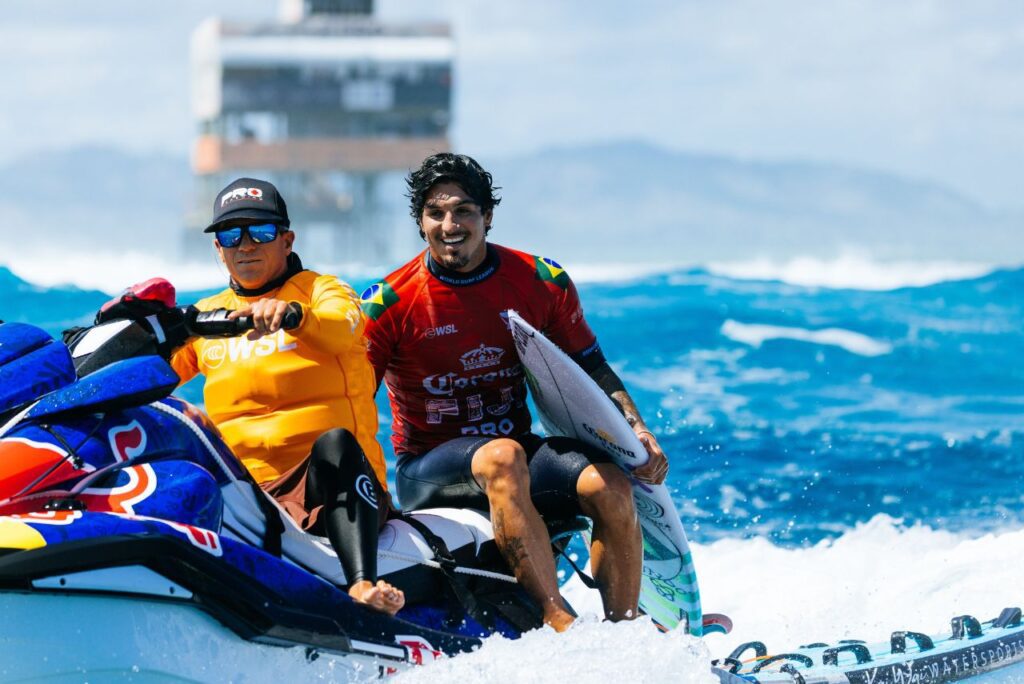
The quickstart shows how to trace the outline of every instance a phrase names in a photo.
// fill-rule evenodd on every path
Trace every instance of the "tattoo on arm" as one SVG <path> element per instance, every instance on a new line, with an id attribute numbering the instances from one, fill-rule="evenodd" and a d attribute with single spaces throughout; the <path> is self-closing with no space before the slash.
<path id="1" fill-rule="evenodd" d="M 644 421 L 640 415 L 635 403 L 626 390 L 621 380 L 608 363 L 604 363 L 593 371 L 590 375 L 606 394 L 610 397 L 631 427 L 641 426 L 645 427 Z"/>
<path id="2" fill-rule="evenodd" d="M 506 562 L 514 575 L 517 575 L 520 568 L 527 555 L 522 538 L 515 536 L 506 536 L 505 524 L 503 511 L 494 512 L 492 523 L 495 539 Z"/>

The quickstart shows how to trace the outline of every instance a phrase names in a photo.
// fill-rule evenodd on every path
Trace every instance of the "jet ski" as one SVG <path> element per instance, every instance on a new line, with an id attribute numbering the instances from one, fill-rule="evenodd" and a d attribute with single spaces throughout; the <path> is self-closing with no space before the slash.
<path id="1" fill-rule="evenodd" d="M 65 345 L 31 324 L 0 322 L 0 612 L 0 681 L 59 676 L 162 676 L 209 681 L 243 678 L 247 681 L 323 678 L 327 681 L 372 678 L 441 656 L 473 651 L 491 633 L 514 637 L 541 624 L 539 611 L 524 595 L 500 558 L 486 514 L 470 510 L 436 509 L 405 514 L 388 522 L 379 539 L 379 575 L 405 590 L 408 604 L 395 618 L 363 608 L 348 598 L 341 566 L 327 539 L 304 533 L 257 487 L 204 412 L 171 394 L 180 380 L 167 362 L 172 349 L 192 335 L 235 337 L 252 326 L 246 319 L 229 320 L 226 311 L 207 312 L 130 299 L 100 312 L 96 326 L 66 332 Z M 566 531 L 553 530 L 556 540 L 570 536 L 577 521 L 570 521 Z"/>

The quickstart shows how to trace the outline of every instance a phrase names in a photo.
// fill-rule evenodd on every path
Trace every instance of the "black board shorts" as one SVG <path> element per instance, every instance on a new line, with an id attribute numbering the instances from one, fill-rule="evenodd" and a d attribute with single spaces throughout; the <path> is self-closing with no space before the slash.
<path id="1" fill-rule="evenodd" d="M 466 436 L 450 440 L 421 455 L 404 453 L 398 456 L 396 479 L 398 497 L 403 509 L 410 510 L 437 507 L 470 508 L 488 511 L 489 504 L 485 493 L 473 476 L 471 467 L 472 457 L 481 446 L 499 437 L 487 436 Z M 562 520 L 581 515 L 576 487 L 580 474 L 588 465 L 614 462 L 604 451 L 573 438 L 563 437 L 543 437 L 529 433 L 514 438 L 526 451 L 531 483 L 531 498 L 545 520 Z"/>

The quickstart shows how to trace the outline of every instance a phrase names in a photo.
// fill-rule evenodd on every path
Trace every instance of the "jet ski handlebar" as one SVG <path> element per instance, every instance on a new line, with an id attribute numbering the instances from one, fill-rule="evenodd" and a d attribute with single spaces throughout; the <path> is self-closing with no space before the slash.
<path id="1" fill-rule="evenodd" d="M 247 315 L 232 319 L 228 316 L 234 312 L 228 309 L 216 309 L 208 311 L 201 311 L 190 305 L 184 308 L 186 327 L 191 336 L 197 336 L 207 338 L 234 337 L 254 329 L 252 318 Z M 289 330 L 296 328 L 300 325 L 302 318 L 302 307 L 296 303 L 291 303 L 283 318 L 282 329 Z"/>
<path id="2" fill-rule="evenodd" d="M 136 356 L 156 355 L 168 362 L 175 351 L 194 337 L 215 338 L 236 337 L 254 329 L 252 317 L 228 318 L 234 311 L 226 309 L 201 311 L 193 305 L 181 306 L 170 306 L 124 298 L 100 312 L 94 325 L 87 328 L 73 328 L 64 332 L 63 341 L 72 352 L 75 371 L 78 377 L 84 377 L 115 362 Z M 290 330 L 300 326 L 303 314 L 302 307 L 297 303 L 290 303 L 283 318 L 282 329 Z M 108 324 L 118 326 L 109 329 Z"/>

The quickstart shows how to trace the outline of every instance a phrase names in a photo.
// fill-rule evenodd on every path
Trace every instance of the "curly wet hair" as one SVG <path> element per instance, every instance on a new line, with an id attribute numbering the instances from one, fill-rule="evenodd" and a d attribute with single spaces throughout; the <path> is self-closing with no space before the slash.
<path id="1" fill-rule="evenodd" d="M 501 188 L 493 185 L 492 175 L 481 167 L 479 163 L 469 156 L 451 153 L 437 153 L 426 158 L 418 169 L 410 172 L 406 179 L 411 215 L 419 223 L 427 197 L 431 188 L 439 183 L 450 182 L 457 184 L 480 206 L 481 212 L 485 214 L 499 204 L 502 199 L 495 192 Z M 489 232 L 491 226 L 487 225 L 485 230 Z"/>

